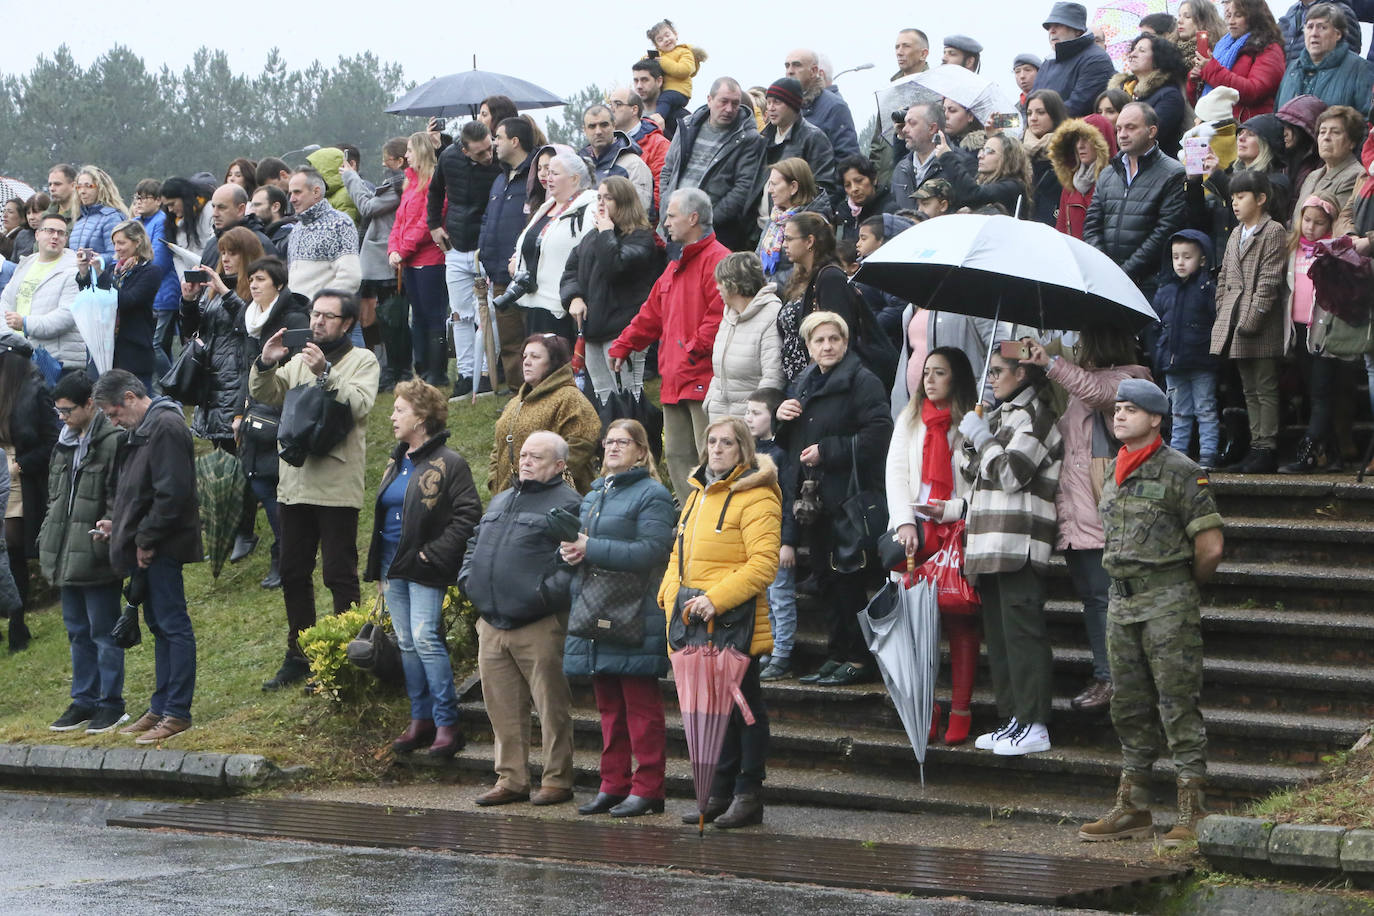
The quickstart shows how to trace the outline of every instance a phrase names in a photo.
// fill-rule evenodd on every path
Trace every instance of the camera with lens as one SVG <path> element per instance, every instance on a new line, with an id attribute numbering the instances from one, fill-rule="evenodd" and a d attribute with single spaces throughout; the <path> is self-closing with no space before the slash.
<path id="1" fill-rule="evenodd" d="M 504 292 L 491 303 L 495 309 L 502 310 L 510 308 L 522 297 L 536 290 L 536 281 L 531 271 L 521 271 L 514 276 Z"/>

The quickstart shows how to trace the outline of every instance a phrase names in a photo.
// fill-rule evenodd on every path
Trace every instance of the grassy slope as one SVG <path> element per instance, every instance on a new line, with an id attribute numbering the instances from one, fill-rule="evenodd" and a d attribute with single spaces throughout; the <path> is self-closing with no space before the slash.
<path id="1" fill-rule="evenodd" d="M 226 565 L 218 581 L 213 579 L 206 563 L 185 567 L 186 595 L 198 642 L 198 681 L 193 713 L 196 727 L 167 745 L 184 750 L 261 753 L 284 765 L 307 764 L 326 779 L 365 776 L 381 767 L 373 753 L 398 732 L 407 717 L 407 702 L 401 693 L 380 694 L 366 704 L 340 705 L 293 690 L 267 695 L 259 684 L 274 672 L 284 653 L 285 617 L 280 591 L 263 591 L 258 584 L 268 568 L 271 536 L 265 517 L 259 512 L 258 531 L 263 543 L 250 559 L 236 566 Z M 36 637 L 27 652 L 0 656 L 0 677 L 7 686 L 0 700 L 0 742 L 130 746 L 131 738 L 115 735 L 58 734 L 46 728 L 69 703 L 70 663 L 60 610 L 55 603 L 32 614 L 28 622 Z M 452 405 L 449 418 L 450 444 L 468 459 L 484 499 L 493 426 L 502 402 L 487 396 L 475 404 Z M 382 394 L 368 419 L 368 500 L 359 523 L 360 566 L 365 560 L 373 497 L 393 441 L 390 424 L 392 395 Z M 144 643 L 126 654 L 125 697 L 132 715 L 142 713 L 153 685 L 152 638 L 144 626 Z M 326 612 L 331 604 L 316 572 L 317 607 Z"/>

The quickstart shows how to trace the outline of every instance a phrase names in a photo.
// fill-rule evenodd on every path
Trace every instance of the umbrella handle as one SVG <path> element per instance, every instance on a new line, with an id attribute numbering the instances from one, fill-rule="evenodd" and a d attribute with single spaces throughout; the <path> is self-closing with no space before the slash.
<path id="1" fill-rule="evenodd" d="M 978 403 L 975 408 L 976 415 L 980 418 L 984 416 L 985 407 L 982 403 Z"/>

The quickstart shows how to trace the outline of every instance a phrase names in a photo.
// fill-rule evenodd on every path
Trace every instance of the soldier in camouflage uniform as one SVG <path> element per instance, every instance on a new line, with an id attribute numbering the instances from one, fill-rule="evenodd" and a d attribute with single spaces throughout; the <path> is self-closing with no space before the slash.
<path id="1" fill-rule="evenodd" d="M 1157 386 L 1143 379 L 1125 379 L 1119 384 L 1112 427 L 1123 446 L 1105 482 L 1100 503 L 1106 537 L 1102 564 L 1112 579 L 1108 613 L 1108 652 L 1115 690 L 1110 715 L 1123 747 L 1123 768 L 1115 806 L 1103 818 L 1080 828 L 1079 839 L 1090 841 L 1147 837 L 1152 831 L 1148 786 L 1150 770 L 1167 742 L 1178 776 L 1178 822 L 1164 838 L 1164 846 L 1176 846 L 1194 838 L 1195 822 L 1202 817 L 1206 767 L 1206 734 L 1199 707 L 1203 659 L 1198 584 L 1211 576 L 1220 560 L 1223 546 L 1222 524 L 1206 475 L 1192 460 L 1162 443 L 1158 430 L 1170 404 Z"/>

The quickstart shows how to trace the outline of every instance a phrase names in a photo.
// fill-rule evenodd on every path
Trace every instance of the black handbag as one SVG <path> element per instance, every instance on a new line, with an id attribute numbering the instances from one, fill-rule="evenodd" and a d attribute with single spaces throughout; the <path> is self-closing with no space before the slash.
<path id="1" fill-rule="evenodd" d="M 278 436 L 280 414 L 279 410 L 254 402 L 242 419 L 239 430 L 240 440 L 239 457 L 248 478 L 275 478 L 279 477 Z"/>
<path id="2" fill-rule="evenodd" d="M 829 559 L 830 567 L 838 573 L 851 573 L 859 571 L 877 560 L 878 539 L 886 527 L 887 515 L 887 502 L 883 492 L 860 489 L 857 462 L 856 436 L 851 442 L 851 472 L 849 494 L 841 504 L 832 524 L 833 536 Z"/>
<path id="3" fill-rule="evenodd" d="M 580 571 L 580 589 L 571 606 L 568 631 L 571 635 L 634 648 L 643 644 L 645 632 L 643 604 L 648 579 L 641 573 L 632 571 L 610 570 L 584 565 Z"/>
<path id="4" fill-rule="evenodd" d="M 621 386 L 618 374 L 616 375 L 616 387 L 599 407 L 598 414 L 602 424 L 603 438 L 609 425 L 617 419 L 635 419 L 645 427 L 651 451 L 656 462 L 662 460 L 664 418 L 663 411 L 645 395 L 642 389 L 637 393 Z"/>
<path id="5" fill-rule="evenodd" d="M 717 612 L 714 618 L 714 627 L 694 616 L 689 619 L 684 609 L 688 601 L 705 594 L 705 590 L 685 586 L 684 550 L 684 533 L 687 519 L 695 503 L 696 492 L 679 524 L 678 547 L 679 587 L 676 594 L 673 614 L 668 626 L 668 640 L 670 648 L 677 650 L 690 646 L 711 644 L 721 649 L 732 648 L 748 656 L 753 636 L 757 597 L 751 598 L 731 609 Z"/>
<path id="6" fill-rule="evenodd" d="M 208 347 L 197 335 L 186 341 L 168 372 L 158 382 L 164 394 L 185 405 L 199 406 L 203 403 L 210 376 L 208 369 Z"/>
<path id="7" fill-rule="evenodd" d="M 354 417 L 348 405 L 337 400 L 320 379 L 316 383 L 297 386 L 286 391 L 278 431 L 279 457 L 294 467 L 302 467 L 308 457 L 325 455 L 342 442 L 354 426 Z"/>
<path id="8" fill-rule="evenodd" d="M 346 646 L 346 656 L 353 665 L 372 674 L 380 682 L 390 684 L 403 684 L 404 672 L 399 648 L 394 635 L 382 625 L 382 612 L 384 608 L 384 599 L 379 595 L 376 599 L 371 617 L 362 627 L 357 636 Z"/>

